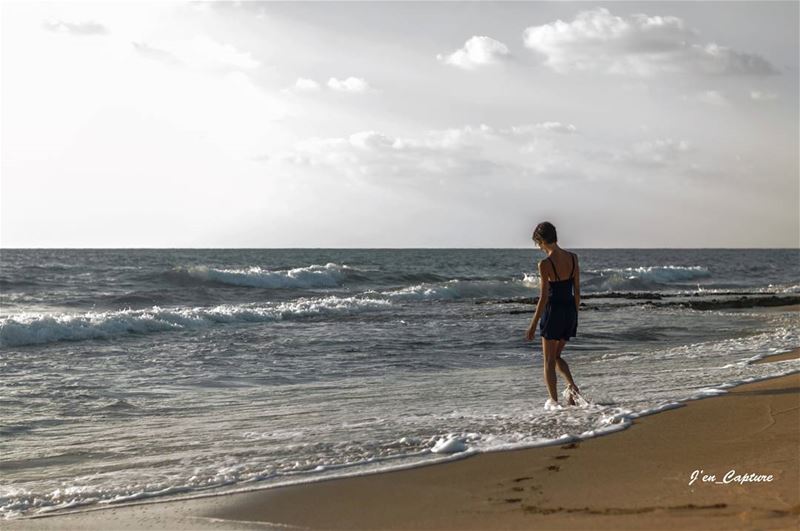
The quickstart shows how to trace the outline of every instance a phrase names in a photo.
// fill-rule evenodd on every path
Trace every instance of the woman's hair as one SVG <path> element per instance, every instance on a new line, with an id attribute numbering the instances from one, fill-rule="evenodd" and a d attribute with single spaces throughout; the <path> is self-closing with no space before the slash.
<path id="1" fill-rule="evenodd" d="M 538 224 L 535 229 L 532 237 L 534 241 L 541 241 L 550 244 L 557 242 L 557 234 L 555 226 L 549 222 L 545 221 Z"/>

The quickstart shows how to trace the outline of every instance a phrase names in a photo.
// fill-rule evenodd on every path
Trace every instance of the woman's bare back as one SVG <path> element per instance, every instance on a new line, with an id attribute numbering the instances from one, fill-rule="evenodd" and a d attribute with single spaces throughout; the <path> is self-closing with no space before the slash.
<path id="1" fill-rule="evenodd" d="M 548 281 L 564 280 L 569 278 L 574 275 L 575 269 L 577 266 L 577 257 L 572 253 L 563 249 L 557 249 L 544 260 L 544 262 L 549 262 L 548 267 L 544 268 L 548 273 Z"/>

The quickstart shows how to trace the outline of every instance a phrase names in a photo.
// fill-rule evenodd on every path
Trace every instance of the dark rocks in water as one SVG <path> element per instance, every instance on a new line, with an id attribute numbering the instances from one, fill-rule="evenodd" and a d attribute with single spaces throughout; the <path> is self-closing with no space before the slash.
<path id="1" fill-rule="evenodd" d="M 734 295 L 741 295 L 745 296 L 749 295 L 752 296 L 753 292 L 742 291 L 736 292 L 738 291 L 727 291 L 721 295 L 733 296 Z M 691 294 L 692 297 L 702 297 L 710 295 L 710 294 L 702 292 L 703 291 L 699 291 Z M 673 296 L 678 296 L 677 294 Z"/>
<path id="2" fill-rule="evenodd" d="M 658 300 L 671 295 L 652 292 L 609 292 L 611 293 L 582 294 L 581 299 L 605 298 L 641 299 Z"/>
<path id="3" fill-rule="evenodd" d="M 538 301 L 538 297 L 516 297 L 512 298 L 496 299 L 479 300 L 475 301 L 475 304 L 536 304 Z"/>
<path id="4" fill-rule="evenodd" d="M 709 300 L 691 300 L 660 302 L 649 300 L 639 303 L 605 305 L 601 304 L 587 305 L 581 302 L 581 311 L 607 309 L 611 310 L 624 307 L 645 305 L 652 307 L 684 307 L 697 310 L 707 310 L 786 306 L 800 304 L 800 295 L 771 295 L 767 296 L 759 295 L 727 299 L 713 298 Z M 531 313 L 532 309 L 522 309 L 518 310 L 511 310 L 507 313 L 514 315 Z M 514 301 L 525 304 L 534 304 L 538 303 L 538 298 Z"/>
<path id="5" fill-rule="evenodd" d="M 645 292 L 608 292 L 606 293 L 585 293 L 581 295 L 581 300 L 602 299 L 652 300 L 660 300 L 670 298 L 689 298 L 708 297 L 713 294 L 698 292 L 689 294 L 671 293 Z M 514 297 L 510 298 L 476 301 L 475 304 L 534 304 L 538 303 L 538 297 Z M 751 292 L 727 292 L 718 295 L 723 296 L 743 296 L 741 300 L 759 300 L 765 297 Z M 781 305 L 782 303 L 773 304 L 767 303 L 765 304 L 758 304 L 764 306 L 777 305 Z M 707 301 L 701 301 L 700 304 L 704 304 Z M 776 297 L 783 297 L 780 295 L 773 295 Z M 789 302 L 785 304 L 793 304 L 795 303 Z M 688 304 L 682 302 L 679 304 Z"/>
<path id="6" fill-rule="evenodd" d="M 659 304 L 656 306 L 683 306 L 698 310 L 728 309 L 735 308 L 766 307 L 784 306 L 789 305 L 800 304 L 800 295 L 793 295 L 783 296 L 771 295 L 773 296 L 741 297 L 734 299 L 715 299 L 700 301 L 681 301 Z"/>
<path id="7" fill-rule="evenodd" d="M 670 294 L 663 294 L 651 292 L 610 292 L 612 293 L 594 294 L 590 293 L 581 295 L 582 299 L 603 299 L 614 298 L 641 300 L 659 300 L 666 297 L 677 296 Z M 534 304 L 538 303 L 538 297 L 514 297 L 510 298 L 476 301 L 475 304 Z"/>

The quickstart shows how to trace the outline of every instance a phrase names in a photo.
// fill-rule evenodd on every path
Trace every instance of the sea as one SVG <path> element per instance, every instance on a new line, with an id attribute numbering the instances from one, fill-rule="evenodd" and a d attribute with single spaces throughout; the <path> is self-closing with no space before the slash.
<path id="1" fill-rule="evenodd" d="M 478 453 L 580 440 L 626 428 L 636 417 L 679 406 L 689 400 L 725 393 L 734 384 L 800 371 L 800 360 L 758 364 L 753 361 L 800 346 L 797 306 L 800 302 L 800 249 L 570 249 L 580 256 L 582 303 L 577 334 L 562 353 L 586 399 L 581 405 L 546 411 L 540 338 L 524 340 L 538 294 L 537 262 L 545 256 L 539 249 L 258 249 L 0 250 L 0 516 L 7 518 L 139 501 L 215 494 L 389 470 L 463 458 Z"/>

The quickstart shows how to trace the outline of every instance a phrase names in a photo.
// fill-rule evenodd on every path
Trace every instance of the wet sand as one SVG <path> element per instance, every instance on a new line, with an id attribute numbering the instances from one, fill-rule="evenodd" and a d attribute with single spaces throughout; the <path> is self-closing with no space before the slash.
<path id="1" fill-rule="evenodd" d="M 582 442 L 545 447 L 483 454 L 453 462 L 391 472 L 251 492 L 178 501 L 140 504 L 64 515 L 4 522 L 5 529 L 454 529 L 800 529 L 800 372 L 786 376 L 739 386 L 724 395 L 690 402 L 683 407 L 637 419 L 629 429 Z M 725 475 L 772 475 L 772 481 L 741 483 L 725 481 Z M 766 358 L 762 363 L 800 358 L 800 348 L 790 353 Z M 691 485 L 693 471 L 703 471 Z M 715 475 L 714 481 L 703 481 L 703 476 Z"/>

